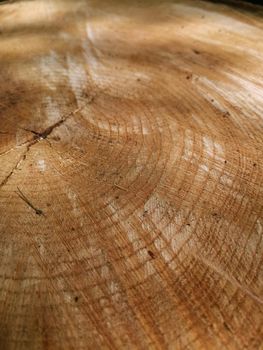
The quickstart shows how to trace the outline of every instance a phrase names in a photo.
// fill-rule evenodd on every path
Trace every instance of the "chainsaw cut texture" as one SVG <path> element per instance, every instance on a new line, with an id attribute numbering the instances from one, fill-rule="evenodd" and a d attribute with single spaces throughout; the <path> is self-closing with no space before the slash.
<path id="1" fill-rule="evenodd" d="M 263 151 L 263 33 L 262 8 L 251 5 L 198 1 L 139 1 L 26 0 L 1 3 L 0 8 L 0 349 L 79 349 L 230 349 L 262 349 L 263 300 L 262 271 L 263 247 L 262 183 Z"/>

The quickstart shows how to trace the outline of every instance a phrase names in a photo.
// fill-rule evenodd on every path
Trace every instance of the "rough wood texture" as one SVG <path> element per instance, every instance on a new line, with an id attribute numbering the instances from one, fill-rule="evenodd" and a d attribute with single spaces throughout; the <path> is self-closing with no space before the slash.
<path id="1" fill-rule="evenodd" d="M 0 255 L 0 349 L 7 349 L 224 349 L 262 349 L 263 300 L 262 271 L 263 247 L 262 145 L 263 135 L 263 31 L 262 10 L 249 6 L 238 7 L 198 1 L 111 1 L 36 0 L 7 2 L 0 5 Z"/>

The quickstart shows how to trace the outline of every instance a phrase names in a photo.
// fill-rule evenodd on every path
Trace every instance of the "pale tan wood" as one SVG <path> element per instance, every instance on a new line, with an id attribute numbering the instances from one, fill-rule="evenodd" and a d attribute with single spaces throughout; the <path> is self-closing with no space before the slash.
<path id="1" fill-rule="evenodd" d="M 0 309 L 0 349 L 262 349 L 262 259 L 263 255 L 262 218 L 263 60 L 263 32 L 262 9 L 251 6 L 230 6 L 198 1 L 111 1 L 36 0 L 7 2 L 0 5 Z"/>

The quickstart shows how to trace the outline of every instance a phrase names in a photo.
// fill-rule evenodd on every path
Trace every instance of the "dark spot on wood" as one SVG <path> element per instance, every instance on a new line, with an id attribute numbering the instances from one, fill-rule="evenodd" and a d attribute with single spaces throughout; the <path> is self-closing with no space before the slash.
<path id="1" fill-rule="evenodd" d="M 49 207 L 52 205 L 49 203 L 46 204 L 48 208 Z"/>
<path id="2" fill-rule="evenodd" d="M 150 250 L 148 250 L 148 252 L 149 256 L 153 259 L 155 259 L 155 254 Z"/>
<path id="3" fill-rule="evenodd" d="M 232 332 L 231 328 L 229 326 L 225 321 L 223 324 L 226 329 L 230 332 Z"/>
<path id="4" fill-rule="evenodd" d="M 75 231 L 75 228 L 73 227 L 70 229 L 73 231 Z"/>
<path id="5" fill-rule="evenodd" d="M 78 302 L 79 298 L 78 296 L 75 296 L 74 301 L 77 302 Z"/>
<path id="6" fill-rule="evenodd" d="M 224 163 L 227 164 L 227 160 L 225 160 Z"/>
<path id="7" fill-rule="evenodd" d="M 52 139 L 57 142 L 61 140 L 62 139 L 58 136 L 53 136 Z"/>
<path id="8" fill-rule="evenodd" d="M 36 215 L 43 215 L 43 211 L 40 209 L 36 209 L 35 211 Z"/>
<path id="9" fill-rule="evenodd" d="M 221 217 L 221 215 L 215 212 L 213 214 L 212 212 L 212 216 L 216 219 L 214 220 L 218 223 L 220 221 Z"/>
<path id="10" fill-rule="evenodd" d="M 193 49 L 193 51 L 196 55 L 200 55 L 200 51 L 195 49 Z"/>
<path id="11" fill-rule="evenodd" d="M 258 165 L 255 163 L 253 163 L 253 166 L 256 167 Z"/>
<path id="12" fill-rule="evenodd" d="M 90 96 L 90 95 L 87 91 L 83 91 L 85 92 L 82 92 L 82 97 L 85 98 L 89 98 Z"/>
<path id="13" fill-rule="evenodd" d="M 191 226 L 190 223 L 185 224 L 188 226 Z"/>

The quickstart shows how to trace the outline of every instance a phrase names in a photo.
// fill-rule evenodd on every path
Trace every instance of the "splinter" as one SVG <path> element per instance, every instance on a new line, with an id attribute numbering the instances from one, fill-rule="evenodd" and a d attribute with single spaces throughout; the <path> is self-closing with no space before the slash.
<path id="1" fill-rule="evenodd" d="M 17 193 L 20 198 L 26 203 L 35 211 L 36 215 L 41 215 L 45 216 L 42 210 L 35 207 L 29 200 L 22 192 L 17 186 L 18 193 Z"/>

